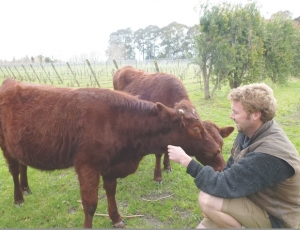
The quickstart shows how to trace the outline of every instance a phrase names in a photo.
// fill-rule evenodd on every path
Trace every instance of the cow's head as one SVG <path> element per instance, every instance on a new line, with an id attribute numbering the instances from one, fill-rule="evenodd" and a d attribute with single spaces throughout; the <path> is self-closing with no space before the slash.
<path id="1" fill-rule="evenodd" d="M 226 164 L 222 154 L 222 149 L 223 141 L 224 140 L 220 141 L 218 134 L 221 135 L 219 130 L 215 130 L 213 127 L 208 130 L 213 130 L 213 135 L 207 130 L 203 122 L 197 112 L 195 108 L 189 100 L 182 100 L 174 106 L 172 118 L 174 123 L 173 122 L 174 130 L 172 136 L 170 139 L 170 144 L 180 146 L 185 150 L 185 152 L 191 156 L 195 156 L 198 161 L 204 165 L 209 165 L 213 167 L 215 171 L 220 171 Z M 159 107 L 164 105 L 157 103 L 158 107 L 158 111 L 161 109 Z M 229 136 L 230 129 L 227 131 Z"/>
<path id="2" fill-rule="evenodd" d="M 219 146 L 219 147 L 221 150 L 222 151 L 223 147 L 223 142 L 224 144 L 223 138 L 225 138 L 229 136 L 234 130 L 234 127 L 231 126 L 219 127 L 214 123 L 210 121 L 203 121 L 202 123 L 205 128 L 207 131 Z M 202 162 L 205 166 L 206 165 L 208 164 L 213 167 L 216 171 L 220 171 L 223 167 L 222 168 L 218 168 L 224 160 L 223 155 L 223 153 L 221 152 L 220 154 L 216 155 L 216 157 L 212 159 L 208 159 L 208 163 L 205 158 L 204 160 L 203 158 Z"/>

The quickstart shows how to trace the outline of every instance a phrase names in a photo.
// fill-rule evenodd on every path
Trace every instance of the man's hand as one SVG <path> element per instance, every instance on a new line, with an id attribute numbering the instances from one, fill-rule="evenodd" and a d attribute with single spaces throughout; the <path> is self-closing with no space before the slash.
<path id="1" fill-rule="evenodd" d="M 193 159 L 188 155 L 187 155 L 181 147 L 176 146 L 168 145 L 168 151 L 169 159 L 177 163 L 179 163 L 186 167 L 187 167 L 190 162 Z"/>

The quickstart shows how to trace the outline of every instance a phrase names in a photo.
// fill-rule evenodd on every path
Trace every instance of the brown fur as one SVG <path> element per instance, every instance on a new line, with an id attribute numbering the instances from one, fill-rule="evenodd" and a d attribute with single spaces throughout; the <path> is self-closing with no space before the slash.
<path id="1" fill-rule="evenodd" d="M 186 100 L 190 101 L 187 91 L 181 81 L 174 75 L 163 73 L 148 73 L 144 71 L 136 69 L 130 66 L 126 66 L 116 71 L 113 77 L 113 85 L 115 90 L 127 92 L 133 95 L 138 95 L 140 99 L 142 99 L 154 102 L 160 102 L 169 107 L 173 107 L 178 102 L 182 100 Z M 203 124 L 209 133 L 219 145 L 221 150 L 223 145 L 223 139 L 232 133 L 235 127 L 219 127 L 211 121 L 204 121 Z M 207 151 L 200 155 L 196 158 L 203 164 L 212 166 L 216 171 L 220 171 L 225 165 L 225 161 L 221 152 L 216 157 L 214 152 Z M 163 152 L 156 152 L 156 162 L 154 172 L 154 180 L 160 182 L 162 181 L 161 159 Z M 170 161 L 166 153 L 163 161 L 165 170 L 171 170 Z"/>
<path id="2" fill-rule="evenodd" d="M 97 206 L 99 181 L 101 175 L 103 179 L 103 186 L 107 195 L 109 215 L 115 227 L 125 227 L 121 217 L 118 212 L 115 198 L 117 178 L 121 178 L 133 173 L 137 170 L 140 160 L 149 153 L 166 151 L 167 144 L 180 145 L 189 155 L 197 157 L 208 150 L 216 155 L 220 151 L 219 147 L 206 131 L 189 100 L 183 100 L 179 102 L 172 108 L 167 107 L 161 103 L 154 103 L 138 99 L 126 93 L 107 89 L 89 88 L 76 89 L 51 87 L 18 82 L 11 79 L 6 79 L 0 88 L 0 146 L 7 161 L 9 169 L 14 181 L 14 197 L 16 205 L 24 201 L 20 186 L 28 185 L 26 171 L 27 165 L 38 169 L 47 170 L 63 169 L 74 166 L 79 181 L 82 203 L 85 215 L 84 227 L 88 228 L 92 227 L 92 221 Z M 183 110 L 184 114 L 180 114 L 179 110 Z M 19 182 L 19 172 L 21 172 L 21 177 Z"/>

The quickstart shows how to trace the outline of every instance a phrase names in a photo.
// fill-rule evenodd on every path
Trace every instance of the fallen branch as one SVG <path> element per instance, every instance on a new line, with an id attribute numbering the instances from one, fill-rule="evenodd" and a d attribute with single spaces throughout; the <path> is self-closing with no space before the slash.
<path id="1" fill-rule="evenodd" d="M 147 200 L 149 199 L 142 198 L 142 200 L 147 201 L 157 201 L 163 199 L 164 199 L 173 195 L 175 195 L 173 193 L 169 195 L 164 197 L 161 197 L 155 200 Z"/>
<path id="2" fill-rule="evenodd" d="M 135 215 L 123 216 L 122 214 L 122 218 L 133 218 L 138 217 L 142 217 L 145 215 Z M 109 215 L 107 214 L 102 214 L 96 213 L 93 215 L 98 216 L 109 217 Z M 81 200 L 77 200 L 77 202 L 82 203 L 82 201 Z M 82 208 L 83 210 L 83 206 L 81 206 Z"/>
<path id="3" fill-rule="evenodd" d="M 134 215 L 126 216 L 122 215 L 122 218 L 133 218 L 138 217 L 142 217 L 145 215 Z M 96 213 L 93 215 L 100 216 L 109 217 L 109 215 L 107 214 L 100 214 Z"/>

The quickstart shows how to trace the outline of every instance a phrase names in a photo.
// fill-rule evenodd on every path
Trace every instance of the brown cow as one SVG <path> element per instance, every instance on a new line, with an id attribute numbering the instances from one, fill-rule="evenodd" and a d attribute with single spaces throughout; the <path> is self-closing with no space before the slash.
<path id="1" fill-rule="evenodd" d="M 113 89 L 127 92 L 133 95 L 138 95 L 140 99 L 142 99 L 154 102 L 160 102 L 169 107 L 173 107 L 178 102 L 182 100 L 190 100 L 186 89 L 180 80 L 174 75 L 163 73 L 156 73 L 154 74 L 145 72 L 145 71 L 136 69 L 130 66 L 126 66 L 118 70 L 117 70 L 113 77 Z M 204 121 L 203 124 L 210 134 L 220 146 L 222 150 L 223 142 L 223 138 L 227 137 L 233 132 L 234 128 L 230 126 L 226 127 L 219 127 L 211 121 Z M 212 160 L 211 156 L 203 154 L 197 158 L 203 164 L 212 166 L 217 171 L 222 170 L 226 163 L 221 152 Z M 163 152 L 155 152 L 156 160 L 154 174 L 154 181 L 162 182 L 162 178 L 161 159 Z M 171 170 L 170 160 L 169 159 L 168 154 L 164 154 L 164 158 L 163 163 L 166 170 Z"/>
<path id="2" fill-rule="evenodd" d="M 91 228 L 94 214 L 97 207 L 99 180 L 101 175 L 103 179 L 103 187 L 106 191 L 108 204 L 108 212 L 114 227 L 126 227 L 118 211 L 115 197 L 117 180 L 135 172 L 142 158 L 149 153 L 166 151 L 168 144 L 179 145 L 189 154 L 198 158 L 204 153 L 213 156 L 219 155 L 220 148 L 207 132 L 200 121 L 199 117 L 190 101 L 182 100 L 171 109 L 161 103 L 157 103 L 141 100 L 136 97 L 126 93 L 107 89 L 91 88 L 74 89 L 70 88 L 59 88 L 18 82 L 11 79 L 6 79 L 0 88 L 0 145 L 14 181 L 14 198 L 16 204 L 24 202 L 19 179 L 19 167 L 23 170 L 28 166 L 43 170 L 63 169 L 74 166 L 79 180 L 82 204 L 85 215 L 84 227 Z"/>

